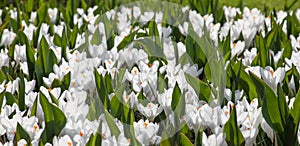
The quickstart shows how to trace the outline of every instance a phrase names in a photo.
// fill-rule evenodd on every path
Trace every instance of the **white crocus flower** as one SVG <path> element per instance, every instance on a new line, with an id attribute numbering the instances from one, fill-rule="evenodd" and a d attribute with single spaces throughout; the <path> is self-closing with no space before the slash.
<path id="1" fill-rule="evenodd" d="M 158 95 L 158 101 L 159 103 L 163 108 L 165 112 L 165 113 L 167 116 L 172 113 L 171 105 L 173 90 L 173 88 L 170 88 L 166 90 L 165 88 L 165 91 L 163 93 Z"/>
<path id="2" fill-rule="evenodd" d="M 242 61 L 243 65 L 247 66 L 251 66 L 251 64 L 254 59 L 257 55 L 257 49 L 255 48 L 253 48 L 249 51 L 246 49 L 244 53 L 244 59 Z"/>
<path id="3" fill-rule="evenodd" d="M 202 145 L 205 146 L 227 146 L 227 144 L 225 140 L 225 135 L 222 133 L 217 134 L 213 134 L 207 137 L 205 132 L 203 132 L 202 135 Z"/>
<path id="4" fill-rule="evenodd" d="M 128 95 L 125 90 L 123 93 L 123 99 L 125 102 L 125 103 L 129 104 L 132 109 L 134 105 L 137 101 L 137 95 L 133 92 L 132 92 Z"/>
<path id="5" fill-rule="evenodd" d="M 255 27 L 251 28 L 251 27 L 246 25 L 246 27 L 245 25 L 242 31 L 243 37 L 245 42 L 245 46 L 247 49 L 250 45 L 256 34 L 257 30 Z"/>
<path id="6" fill-rule="evenodd" d="M 145 121 L 142 119 L 137 122 L 135 122 L 133 123 L 135 134 L 136 137 L 139 142 L 145 145 L 148 145 L 157 143 L 157 137 L 156 135 L 158 131 L 159 127 L 159 125 L 155 123 L 150 122 L 147 120 Z"/>
<path id="7" fill-rule="evenodd" d="M 7 92 L 9 92 L 13 94 L 17 91 L 18 91 L 18 84 L 20 79 L 18 78 L 12 81 L 10 81 L 5 85 L 6 91 Z"/>
<path id="8" fill-rule="evenodd" d="M 20 62 L 20 68 L 23 72 L 25 75 L 29 75 L 28 65 L 27 62 Z"/>
<path id="9" fill-rule="evenodd" d="M 53 141 L 53 146 L 63 146 L 61 145 L 68 146 L 73 146 L 73 142 L 71 138 L 67 135 L 65 135 L 61 137 L 54 136 Z"/>
<path id="10" fill-rule="evenodd" d="M 154 118 L 161 113 L 163 109 L 162 106 L 157 105 L 159 104 L 154 104 L 150 102 L 150 103 L 147 104 L 146 107 L 139 103 L 138 105 L 137 103 L 137 108 L 139 112 L 140 112 L 145 116 L 151 121 L 154 121 Z"/>
<path id="11" fill-rule="evenodd" d="M 198 131 L 200 127 L 203 123 L 203 121 L 200 115 L 200 107 L 201 109 L 200 105 L 187 104 L 186 107 L 186 113 L 184 117 L 184 119 L 189 127 L 195 131 Z"/>
<path id="12" fill-rule="evenodd" d="M 223 8 L 225 16 L 227 23 L 229 21 L 233 21 L 233 19 L 236 15 L 241 13 L 239 8 L 235 8 L 228 6 L 230 7 L 224 6 L 223 7 Z"/>
<path id="13" fill-rule="evenodd" d="M 55 23 L 57 14 L 58 13 L 58 9 L 56 8 L 51 9 L 53 8 L 49 8 L 48 10 L 48 14 L 50 18 L 50 21 L 53 23 Z"/>
<path id="14" fill-rule="evenodd" d="M 231 43 L 231 59 L 236 56 L 240 55 L 243 51 L 245 48 L 245 42 L 239 41 L 236 43 Z"/>
<path id="15" fill-rule="evenodd" d="M 296 39 L 293 35 L 290 35 L 291 44 L 294 51 L 297 51 L 300 47 L 300 33 Z"/>
<path id="16" fill-rule="evenodd" d="M 244 91 L 243 90 L 241 91 L 237 90 L 233 93 L 235 93 L 235 102 L 234 100 L 235 103 L 240 100 L 243 96 Z M 231 101 L 232 96 L 232 92 L 231 89 L 225 89 L 225 98 L 229 101 Z"/>
<path id="17" fill-rule="evenodd" d="M 117 144 L 122 146 L 126 146 L 130 145 L 131 141 L 132 140 L 128 138 L 128 139 L 124 136 L 124 132 L 121 132 L 119 136 L 117 141 L 119 142 Z"/>
<path id="18" fill-rule="evenodd" d="M 54 53 L 56 57 L 58 62 L 60 62 L 62 57 L 62 48 L 61 47 L 57 47 L 53 48 L 55 47 L 50 47 L 50 48 Z"/>
<path id="19" fill-rule="evenodd" d="M 0 50 L 0 67 L 5 66 L 9 66 L 9 62 L 10 58 L 8 55 L 8 50 L 7 49 L 4 49 Z"/>
<path id="20" fill-rule="evenodd" d="M 141 15 L 140 18 L 140 22 L 142 22 L 142 24 L 145 24 L 152 19 L 153 19 L 155 13 L 153 12 L 143 12 L 145 13 Z"/>
<path id="21" fill-rule="evenodd" d="M 15 107 L 16 107 L 16 114 L 10 119 L 9 120 L 8 115 L 5 116 L 0 119 L 0 122 L 4 128 L 6 132 L 8 140 L 11 141 L 13 141 L 14 138 L 16 133 L 17 123 L 22 123 L 22 114 L 19 110 L 16 104 L 12 105 Z"/>
<path id="22" fill-rule="evenodd" d="M 264 69 L 261 68 L 260 72 L 263 80 L 275 91 L 276 94 L 277 88 L 277 84 L 281 83 L 284 78 L 285 74 L 285 72 L 284 68 L 280 67 L 275 71 L 270 67 L 269 66 Z"/>
<path id="23" fill-rule="evenodd" d="M 275 132 L 269 125 L 265 120 L 264 118 L 263 118 L 260 124 L 262 129 L 267 135 L 272 142 L 273 142 L 274 138 L 275 134 L 274 136 Z"/>
<path id="24" fill-rule="evenodd" d="M 141 13 L 141 11 L 139 7 L 134 6 L 132 10 L 133 12 L 133 16 L 135 19 L 139 19 L 137 18 L 140 17 Z"/>
<path id="25" fill-rule="evenodd" d="M 260 78 L 261 76 L 261 67 L 259 66 L 255 66 L 253 67 L 247 67 L 245 70 L 246 73 L 250 74 L 250 72 L 251 72 Z"/>
<path id="26" fill-rule="evenodd" d="M 194 10 L 193 11 L 189 11 L 189 21 L 190 21 L 195 32 L 197 32 L 199 36 L 202 36 L 203 32 L 204 22 L 204 18 Z"/>
<path id="27" fill-rule="evenodd" d="M 14 60 L 18 62 L 22 62 L 26 61 L 26 45 L 21 46 L 17 45 L 15 45 L 14 54 Z"/>
<path id="28" fill-rule="evenodd" d="M 6 81 L 3 81 L 0 85 L 0 93 L 2 93 L 5 89 L 6 88 L 5 85 Z M 4 97 L 4 99 L 5 99 L 5 98 Z"/>
<path id="29" fill-rule="evenodd" d="M 185 21 L 181 26 L 181 23 L 178 27 L 178 28 L 182 34 L 186 36 L 188 33 L 189 23 Z"/>
<path id="30" fill-rule="evenodd" d="M 0 46 L 4 45 L 5 46 L 9 46 L 17 36 L 14 32 L 7 30 L 9 29 L 4 29 L 2 34 L 1 39 Z"/>
<path id="31" fill-rule="evenodd" d="M 18 141 L 17 144 L 19 146 L 23 146 L 21 145 L 26 146 L 27 145 L 27 141 L 24 139 L 22 139 Z"/>

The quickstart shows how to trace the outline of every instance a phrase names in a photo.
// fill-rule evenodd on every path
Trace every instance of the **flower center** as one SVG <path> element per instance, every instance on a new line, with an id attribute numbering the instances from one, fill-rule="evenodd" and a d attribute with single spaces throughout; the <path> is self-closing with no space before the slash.
<path id="1" fill-rule="evenodd" d="M 144 127 L 146 128 L 148 124 L 147 122 L 144 122 Z"/>
<path id="2" fill-rule="evenodd" d="M 233 44 L 233 48 L 236 48 L 236 45 L 238 44 L 234 43 Z"/>
<path id="3" fill-rule="evenodd" d="M 76 83 L 74 82 L 72 82 L 71 86 L 74 87 L 75 87 Z"/>
<path id="4" fill-rule="evenodd" d="M 72 142 L 67 142 L 67 144 L 68 146 L 72 146 Z"/>
<path id="5" fill-rule="evenodd" d="M 271 68 L 270 72 L 273 77 L 274 73 L 274 72 Z"/>
<path id="6" fill-rule="evenodd" d="M 36 132 L 38 127 L 39 126 L 35 125 L 32 127 L 34 128 L 34 132 Z"/>
<path id="7" fill-rule="evenodd" d="M 149 65 L 150 69 L 153 65 L 151 62 Z"/>
<path id="8" fill-rule="evenodd" d="M 148 103 L 147 106 L 149 108 L 151 108 L 151 103 Z"/>
<path id="9" fill-rule="evenodd" d="M 229 113 L 229 111 L 226 110 L 225 113 L 226 117 Z"/>

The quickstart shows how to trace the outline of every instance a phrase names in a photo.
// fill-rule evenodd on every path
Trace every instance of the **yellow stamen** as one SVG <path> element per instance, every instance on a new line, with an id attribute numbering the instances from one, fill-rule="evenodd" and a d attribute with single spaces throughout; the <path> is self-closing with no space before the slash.
<path id="1" fill-rule="evenodd" d="M 274 72 L 271 68 L 270 72 L 273 77 L 274 73 Z"/>
<path id="2" fill-rule="evenodd" d="M 225 112 L 226 117 L 229 113 L 229 111 L 225 111 Z"/>
<path id="3" fill-rule="evenodd" d="M 147 127 L 148 123 L 146 122 L 144 122 L 144 127 Z"/>
<path id="4" fill-rule="evenodd" d="M 233 48 L 236 48 L 236 45 L 238 44 L 234 43 L 233 44 Z"/>
<path id="5" fill-rule="evenodd" d="M 72 146 L 72 142 L 67 142 L 67 144 L 68 146 Z"/>
<path id="6" fill-rule="evenodd" d="M 38 127 L 39 126 L 35 125 L 34 125 L 33 129 L 34 127 L 34 132 L 36 132 Z"/>
<path id="7" fill-rule="evenodd" d="M 148 103 L 147 106 L 149 108 L 151 108 L 151 103 Z"/>
<path id="8" fill-rule="evenodd" d="M 150 69 L 153 65 L 151 62 L 149 65 Z"/>

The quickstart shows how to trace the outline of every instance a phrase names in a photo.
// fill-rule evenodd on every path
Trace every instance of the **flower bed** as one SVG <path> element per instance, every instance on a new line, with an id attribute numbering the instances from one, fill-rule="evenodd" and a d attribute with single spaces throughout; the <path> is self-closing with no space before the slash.
<path id="1" fill-rule="evenodd" d="M 40 145 L 188 145 L 269 145 L 273 144 L 284 145 L 300 145 L 299 113 L 300 109 L 299 75 L 300 69 L 300 9 L 293 12 L 278 11 L 265 14 L 258 9 L 223 7 L 223 11 L 211 14 L 201 15 L 196 11 L 173 3 L 161 2 L 154 7 L 147 2 L 137 2 L 121 6 L 103 13 L 97 6 L 89 8 L 85 7 L 72 10 L 71 6 L 54 8 L 48 3 L 43 4 L 37 11 L 22 10 L 11 7 L 0 10 L 0 68 L 0 140 L 3 145 L 25 144 Z"/>

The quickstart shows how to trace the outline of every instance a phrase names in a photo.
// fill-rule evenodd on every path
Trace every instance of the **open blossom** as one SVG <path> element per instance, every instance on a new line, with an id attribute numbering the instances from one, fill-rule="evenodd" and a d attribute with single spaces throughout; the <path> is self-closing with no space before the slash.
<path id="1" fill-rule="evenodd" d="M 245 43 L 240 41 L 236 42 L 238 43 L 231 43 L 231 58 L 232 58 L 241 54 L 245 48 Z"/>
<path id="2" fill-rule="evenodd" d="M 143 144 L 147 145 L 152 144 L 156 144 L 160 142 L 160 137 L 157 136 L 158 128 L 159 128 L 158 124 L 150 122 L 147 120 L 142 120 L 142 119 L 137 122 L 134 122 L 133 124 L 135 132 L 135 135 L 138 141 Z"/>
<path id="3" fill-rule="evenodd" d="M 162 106 L 157 105 L 159 104 L 154 104 L 150 102 L 151 103 L 149 103 L 145 106 L 141 104 L 138 104 L 137 107 L 138 110 L 151 121 L 154 121 L 154 118 L 161 113 L 163 109 Z"/>
<path id="4" fill-rule="evenodd" d="M 1 47 L 2 45 L 6 46 L 10 45 L 17 36 L 14 32 L 7 30 L 9 29 L 4 29 L 2 35 L 0 45 Z"/>
<path id="5" fill-rule="evenodd" d="M 266 67 L 265 69 L 261 69 L 260 72 L 261 72 L 262 78 L 275 92 L 276 94 L 277 89 L 277 85 L 281 83 L 285 75 L 285 71 L 284 68 L 281 67 L 277 68 L 278 69 L 274 71 L 271 67 Z"/>

